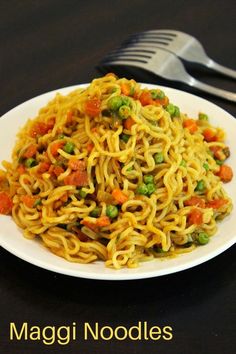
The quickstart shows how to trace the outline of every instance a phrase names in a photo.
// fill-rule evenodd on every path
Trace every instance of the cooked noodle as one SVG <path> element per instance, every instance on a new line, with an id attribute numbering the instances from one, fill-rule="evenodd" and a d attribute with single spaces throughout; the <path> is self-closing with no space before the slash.
<path id="1" fill-rule="evenodd" d="M 211 127 L 204 114 L 195 120 L 190 119 L 171 104 L 162 91 L 144 89 L 133 80 L 119 79 L 112 75 L 107 75 L 94 81 L 86 88 L 80 88 L 65 96 L 59 94 L 40 111 L 35 119 L 29 120 L 20 132 L 12 156 L 12 162 L 2 162 L 5 169 L 0 176 L 2 194 L 7 194 L 13 203 L 10 213 L 18 226 L 22 229 L 26 238 L 39 238 L 48 249 L 55 254 L 73 262 L 88 263 L 99 259 L 104 261 L 107 266 L 118 269 L 124 266 L 136 267 L 139 262 L 191 251 L 197 246 L 208 242 L 208 238 L 217 232 L 217 220 L 222 219 L 231 212 L 232 203 L 223 188 L 221 179 L 225 182 L 230 181 L 221 176 L 222 165 L 230 153 L 224 142 L 224 132 L 218 128 Z M 212 138 L 207 135 L 205 131 L 211 131 Z"/>

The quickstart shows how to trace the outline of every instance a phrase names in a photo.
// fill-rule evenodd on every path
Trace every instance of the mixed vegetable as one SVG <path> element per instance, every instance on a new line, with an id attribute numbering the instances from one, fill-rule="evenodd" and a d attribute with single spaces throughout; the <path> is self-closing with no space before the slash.
<path id="1" fill-rule="evenodd" d="M 228 201 L 223 198 L 208 200 L 206 179 L 208 174 L 213 174 L 224 183 L 230 182 L 233 177 L 233 172 L 231 167 L 225 163 L 230 154 L 229 148 L 224 144 L 221 130 L 210 126 L 208 116 L 200 111 L 198 119 L 188 118 L 180 113 L 180 109 L 172 103 L 162 90 L 156 89 L 141 89 L 134 80 L 123 80 L 117 81 L 113 88 L 110 87 L 105 96 L 101 94 L 94 97 L 88 95 L 81 110 L 73 108 L 65 113 L 65 121 L 64 126 L 57 125 L 57 116 L 52 116 L 42 121 L 37 120 L 33 121 L 28 132 L 28 144 L 24 146 L 17 152 L 16 181 L 22 176 L 26 185 L 31 183 L 27 176 L 34 176 L 41 179 L 46 175 L 55 187 L 60 186 L 75 186 L 76 192 L 66 191 L 59 199 L 54 202 L 54 209 L 57 210 L 69 204 L 74 197 L 88 205 L 90 201 L 95 201 L 95 205 L 91 211 L 88 218 L 78 219 L 76 223 L 58 224 L 61 229 L 65 227 L 78 236 L 80 240 L 86 242 L 90 238 L 82 231 L 84 227 L 96 232 L 107 227 L 122 215 L 122 205 L 131 199 L 131 194 L 125 189 L 121 189 L 118 183 L 114 189 L 106 192 L 98 198 L 98 187 L 93 170 L 91 175 L 87 167 L 87 161 L 95 146 L 93 141 L 89 137 L 82 151 L 84 157 L 78 159 L 77 155 L 81 152 L 81 147 L 73 136 L 79 136 L 80 132 L 78 127 L 82 117 L 87 117 L 94 122 L 92 133 L 96 134 L 99 125 L 104 117 L 109 121 L 110 128 L 114 130 L 120 129 L 120 149 L 125 149 L 132 143 L 132 137 L 135 133 L 133 129 L 140 122 L 135 118 L 134 105 L 138 104 L 142 107 L 152 106 L 157 107 L 162 107 L 169 119 L 182 121 L 183 131 L 192 136 L 196 134 L 200 135 L 205 146 L 207 146 L 209 159 L 202 162 L 203 177 L 196 182 L 194 194 L 185 200 L 184 205 L 187 211 L 187 226 L 196 225 L 195 231 L 191 234 L 187 245 L 194 243 L 203 245 L 209 242 L 209 235 L 202 229 L 204 210 L 211 207 L 215 213 L 227 205 Z M 133 177 L 133 161 L 125 176 L 133 185 L 134 198 L 151 198 L 159 188 L 155 178 L 157 172 L 169 164 L 166 160 L 167 152 L 158 148 L 152 155 L 155 167 L 151 173 L 142 172 L 142 178 Z M 0 214 L 11 214 L 14 203 L 14 197 L 11 193 L 6 182 L 6 174 L 2 173 L 0 177 Z M 22 194 L 20 199 L 26 208 L 41 211 L 46 199 L 42 195 L 41 190 L 35 190 L 30 194 Z M 122 175 L 123 163 L 114 157 L 114 163 L 119 174 Z M 183 169 L 188 168 L 188 162 L 183 157 L 178 168 Z M 96 188 L 94 193 L 88 193 L 88 187 L 92 180 Z M 158 123 L 147 121 L 149 128 L 153 125 L 153 130 Z M 106 208 L 102 207 L 105 202 Z M 46 135 L 48 139 L 43 139 Z"/>

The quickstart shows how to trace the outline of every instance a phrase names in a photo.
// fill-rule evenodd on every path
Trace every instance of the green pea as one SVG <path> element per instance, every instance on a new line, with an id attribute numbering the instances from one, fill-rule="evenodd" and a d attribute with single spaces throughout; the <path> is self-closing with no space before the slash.
<path id="1" fill-rule="evenodd" d="M 159 152 L 160 153 L 156 153 L 154 156 L 154 160 L 156 164 L 159 164 L 163 162 L 164 161 L 164 157 L 163 153 Z"/>
<path id="2" fill-rule="evenodd" d="M 156 252 L 160 253 L 164 253 L 167 252 L 163 250 L 162 247 L 158 246 L 156 246 L 155 249 Z"/>
<path id="3" fill-rule="evenodd" d="M 115 97 L 111 97 L 108 101 L 107 104 L 108 108 L 112 111 L 117 111 L 123 104 L 123 100 L 121 96 L 113 96 Z"/>
<path id="4" fill-rule="evenodd" d="M 180 164 L 180 166 L 185 167 L 187 166 L 186 161 L 183 159 Z"/>
<path id="5" fill-rule="evenodd" d="M 33 167 L 37 165 L 37 161 L 33 158 L 28 158 L 27 160 L 26 158 L 25 165 L 28 169 L 29 168 Z"/>
<path id="6" fill-rule="evenodd" d="M 79 196 L 84 199 L 85 197 L 86 199 L 87 194 L 83 189 L 82 187 L 79 191 Z"/>
<path id="7" fill-rule="evenodd" d="M 81 226 L 80 223 L 81 222 L 72 222 L 74 223 L 69 223 L 66 228 L 68 232 L 69 231 L 72 231 L 74 227 L 78 227 L 77 228 Z"/>
<path id="8" fill-rule="evenodd" d="M 215 162 L 216 160 L 216 164 L 221 166 L 222 164 L 223 166 L 224 160 L 220 160 L 216 159 Z"/>
<path id="9" fill-rule="evenodd" d="M 67 142 L 64 146 L 63 150 L 67 153 L 70 154 L 72 154 L 74 151 L 75 146 L 74 143 L 70 142 Z"/>
<path id="10" fill-rule="evenodd" d="M 199 113 L 198 115 L 198 119 L 201 120 L 208 121 L 209 119 L 208 115 L 207 115 L 203 113 Z"/>
<path id="11" fill-rule="evenodd" d="M 121 137 L 121 140 L 125 142 L 126 143 L 127 143 L 130 137 L 130 135 L 125 134 L 121 134 L 120 139 Z"/>
<path id="12" fill-rule="evenodd" d="M 106 215 L 111 218 L 113 218 L 117 217 L 117 216 L 119 212 L 118 208 L 116 206 L 112 205 L 108 205 L 106 208 Z"/>
<path id="13" fill-rule="evenodd" d="M 210 168 L 208 164 L 206 163 L 204 163 L 203 166 L 206 171 L 209 171 Z"/>
<path id="14" fill-rule="evenodd" d="M 137 194 L 144 195 L 148 195 L 149 191 L 147 185 L 143 183 L 144 184 L 140 184 L 137 188 L 137 191 L 136 189 Z"/>
<path id="15" fill-rule="evenodd" d="M 195 190 L 200 192 L 204 191 L 205 187 L 205 184 L 203 180 L 199 180 L 201 181 L 198 181 L 197 185 L 195 189 Z"/>
<path id="16" fill-rule="evenodd" d="M 127 119 L 130 115 L 131 110 L 130 109 L 127 105 L 123 105 L 119 107 L 118 114 L 121 119 Z"/>
<path id="17" fill-rule="evenodd" d="M 172 117 L 176 116 L 177 117 L 181 116 L 180 115 L 180 111 L 178 107 L 170 103 L 170 104 L 167 105 L 166 110 L 170 115 Z"/>
<path id="18" fill-rule="evenodd" d="M 65 135 L 63 134 L 59 134 L 58 137 L 58 139 L 64 139 Z"/>
<path id="19" fill-rule="evenodd" d="M 161 90 L 152 90 L 150 92 L 153 100 L 154 99 L 163 99 L 165 97 L 165 93 Z"/>
<path id="20" fill-rule="evenodd" d="M 67 224 L 58 224 L 57 226 L 65 230 L 67 229 Z"/>
<path id="21" fill-rule="evenodd" d="M 199 244 L 204 245 L 208 243 L 209 242 L 209 238 L 208 234 L 204 232 L 200 232 L 197 237 L 197 240 Z"/>
<path id="22" fill-rule="evenodd" d="M 144 183 L 146 184 L 155 182 L 154 181 L 154 177 L 151 175 L 145 175 L 144 178 Z"/>
<path id="23" fill-rule="evenodd" d="M 36 207 L 42 204 L 42 203 L 41 199 L 37 199 L 36 201 L 35 199 L 35 203 L 34 201 L 33 207 Z"/>
<path id="24" fill-rule="evenodd" d="M 101 212 L 101 208 L 97 207 L 96 207 L 90 212 L 90 216 L 95 217 L 96 217 L 96 218 L 100 216 Z"/>
<path id="25" fill-rule="evenodd" d="M 175 117 L 179 117 L 180 115 L 180 111 L 179 107 L 175 106 L 175 111 L 174 115 Z"/>
<path id="26" fill-rule="evenodd" d="M 188 248 L 192 246 L 193 242 L 187 242 L 184 244 L 183 245 L 184 248 Z"/>
<path id="27" fill-rule="evenodd" d="M 166 110 L 171 116 L 172 117 L 174 115 L 175 111 L 175 106 L 172 104 L 168 104 L 166 108 Z"/>
<path id="28" fill-rule="evenodd" d="M 130 96 L 133 96 L 135 92 L 135 86 L 131 85 L 130 90 Z"/>
<path id="29" fill-rule="evenodd" d="M 148 191 L 148 195 L 150 195 L 155 192 L 156 188 L 154 183 L 148 183 L 147 186 Z"/>

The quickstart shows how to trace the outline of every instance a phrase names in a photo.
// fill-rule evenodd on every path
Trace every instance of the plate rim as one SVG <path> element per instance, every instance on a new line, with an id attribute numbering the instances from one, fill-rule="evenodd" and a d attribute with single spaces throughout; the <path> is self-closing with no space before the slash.
<path id="1" fill-rule="evenodd" d="M 101 272 L 99 275 L 90 271 L 83 272 L 79 269 L 69 269 L 63 268 L 52 263 L 48 264 L 38 259 L 36 260 L 30 256 L 30 254 L 25 253 L 13 247 L 11 247 L 3 237 L 1 230 L 0 233 L 0 246 L 13 255 L 27 262 L 43 269 L 65 275 L 87 279 L 98 280 L 113 280 L 117 281 L 122 280 L 134 280 L 145 279 L 167 275 L 193 268 L 214 258 L 224 252 L 235 244 L 236 240 L 236 231 L 234 237 L 230 238 L 227 242 L 206 254 L 193 259 L 185 264 L 180 264 L 162 269 L 157 268 L 150 271 L 132 272 L 132 269 L 127 269 L 127 273 L 123 271 L 127 268 L 121 268 L 122 273 L 118 270 L 112 269 L 112 273 Z M 66 94 L 80 87 L 85 87 L 89 85 L 89 83 L 81 83 L 83 84 L 72 85 L 56 89 L 40 94 L 25 101 L 12 108 L 1 116 L 0 124 L 5 119 L 9 119 L 9 115 L 25 106 L 30 104 L 35 100 L 40 100 L 40 98 L 47 97 L 47 102 L 54 98 L 56 93 Z M 204 102 L 227 115 L 228 118 L 236 123 L 235 118 L 230 113 L 214 103 L 206 99 L 191 93 L 171 87 L 147 83 L 140 82 L 141 85 L 151 88 L 153 87 L 157 87 L 164 90 L 170 90 L 174 94 L 186 95 Z M 24 124 L 29 118 L 23 116 L 21 123 Z M 147 262 L 140 262 L 139 267 L 134 269 L 140 269 Z M 87 264 L 73 263 L 78 264 L 84 268 Z M 179 254 L 178 258 L 184 257 L 185 254 Z M 158 261 L 158 259 L 148 261 L 148 263 Z M 168 259 L 164 259 L 163 262 L 168 261 Z M 40 107 L 36 105 L 38 111 Z M 51 98 L 46 96 L 52 96 Z M 53 257 L 57 257 L 55 254 Z"/>

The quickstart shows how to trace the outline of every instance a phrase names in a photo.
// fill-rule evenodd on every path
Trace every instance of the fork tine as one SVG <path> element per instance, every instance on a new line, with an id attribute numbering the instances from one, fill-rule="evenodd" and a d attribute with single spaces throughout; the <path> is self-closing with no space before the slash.
<path id="1" fill-rule="evenodd" d="M 112 62 L 124 60 L 133 61 L 138 61 L 142 63 L 147 63 L 148 61 L 151 57 L 149 56 L 131 52 L 128 51 L 123 53 L 121 52 L 109 53 L 103 60 L 103 62 Z"/>
<path id="2" fill-rule="evenodd" d="M 178 33 L 169 33 L 165 31 L 163 32 L 160 31 L 160 33 L 157 29 L 157 31 L 152 30 L 154 31 L 146 31 L 133 34 L 128 38 L 128 40 L 131 39 L 148 38 L 155 38 L 162 39 L 167 41 L 171 41 L 175 39 L 176 36 L 177 38 Z"/>
<path id="3" fill-rule="evenodd" d="M 127 40 L 122 43 L 122 46 L 129 46 L 133 44 L 134 43 L 148 44 L 149 45 L 157 43 L 163 45 L 168 45 L 170 42 L 170 40 L 167 40 L 163 38 L 147 37 L 141 37 L 137 38 L 129 39 Z"/>
<path id="4" fill-rule="evenodd" d="M 144 38 L 139 37 L 141 38 L 137 38 L 129 40 L 128 40 L 122 43 L 122 45 L 127 46 L 129 46 L 133 44 L 144 44 L 144 45 L 146 44 L 150 46 L 153 44 L 160 44 L 166 46 L 168 46 L 170 42 L 169 40 L 154 38 L 155 37 L 149 38 L 150 37 Z"/>
<path id="5" fill-rule="evenodd" d="M 129 48 L 120 48 L 111 52 L 106 55 L 105 59 L 111 60 L 122 59 L 137 60 L 141 60 L 141 61 L 146 63 L 151 58 L 154 53 L 152 50 L 152 52 L 148 51 L 144 52 L 141 50 L 137 51 L 136 49 L 133 50 Z"/>
<path id="6" fill-rule="evenodd" d="M 161 35 L 157 36 L 159 35 L 152 34 L 150 35 L 145 32 L 131 36 L 123 42 L 122 45 L 125 46 L 129 45 L 133 43 L 146 43 L 148 44 L 157 43 L 159 44 L 168 46 L 174 39 L 174 37 L 168 37 Z"/>
<path id="7" fill-rule="evenodd" d="M 133 52 L 149 54 L 149 57 L 151 57 L 151 54 L 155 54 L 156 52 L 155 50 L 150 48 L 150 47 L 138 45 L 133 44 L 135 45 L 127 46 L 121 46 L 121 47 L 110 52 L 109 54 L 117 54 L 115 53 L 121 54 L 119 53 Z"/>
<path id="8" fill-rule="evenodd" d="M 184 33 L 179 31 L 167 29 L 163 29 L 161 30 L 151 30 L 143 32 L 139 32 L 142 33 L 151 34 L 160 35 L 164 35 L 170 37 L 174 37 L 178 36 L 180 33 Z"/>
<path id="9" fill-rule="evenodd" d="M 171 41 L 175 39 L 176 38 L 172 36 L 168 36 L 163 34 L 147 33 L 143 32 L 144 33 L 140 33 L 133 35 L 131 35 L 128 39 L 132 40 L 131 39 L 148 38 L 156 38 L 165 40 L 169 41 L 167 40 Z"/>
<path id="10" fill-rule="evenodd" d="M 124 59 L 120 58 L 109 58 L 105 57 L 102 61 L 101 64 L 107 66 L 114 66 L 118 65 L 125 66 L 131 66 L 138 67 L 142 69 L 144 69 L 144 65 L 148 63 L 147 62 L 136 58 L 128 57 Z"/>
<path id="11" fill-rule="evenodd" d="M 134 46 L 135 47 L 122 47 L 118 48 L 107 54 L 105 58 L 103 60 L 107 61 L 126 60 L 130 61 L 134 60 L 135 61 L 139 61 L 142 63 L 147 63 L 153 56 L 156 52 L 155 51 L 150 49 L 151 48 L 146 48 Z"/>

